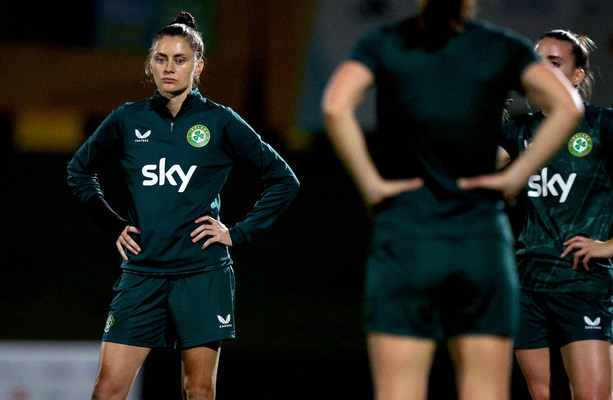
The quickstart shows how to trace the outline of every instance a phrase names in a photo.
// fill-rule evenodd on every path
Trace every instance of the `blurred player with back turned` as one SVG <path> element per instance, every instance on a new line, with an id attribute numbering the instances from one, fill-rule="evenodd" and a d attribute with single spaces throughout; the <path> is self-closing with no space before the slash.
<path id="1" fill-rule="evenodd" d="M 511 231 L 500 196 L 511 198 L 518 194 L 533 173 L 556 153 L 583 115 L 582 103 L 569 84 L 547 64 L 539 60 L 530 43 L 514 33 L 470 18 L 474 5 L 470 0 L 423 0 L 418 14 L 397 22 L 377 27 L 359 39 L 348 58 L 333 74 L 325 92 L 322 106 L 331 142 L 368 206 L 374 211 L 374 225 L 366 271 L 365 326 L 376 400 L 424 399 L 427 395 L 428 378 L 437 343 L 446 342 L 454 365 L 459 396 L 463 399 L 509 399 L 512 361 L 512 337 L 515 332 L 518 291 Z M 508 90 L 523 90 L 551 113 L 549 118 L 541 125 L 532 149 L 500 173 L 495 173 L 497 146 L 501 129 L 501 117 Z M 378 144 L 378 153 L 371 153 L 355 113 L 367 89 L 376 87 L 378 128 L 373 138 Z"/>

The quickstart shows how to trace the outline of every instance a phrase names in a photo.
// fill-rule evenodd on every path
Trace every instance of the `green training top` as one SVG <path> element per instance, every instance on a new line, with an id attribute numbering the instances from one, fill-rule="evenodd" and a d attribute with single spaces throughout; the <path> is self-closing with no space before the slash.
<path id="1" fill-rule="evenodd" d="M 488 220 L 485 216 L 500 213 L 499 195 L 493 192 L 460 190 L 455 183 L 458 177 L 467 177 L 494 172 L 502 111 L 509 90 L 522 90 L 520 79 L 523 69 L 538 59 L 531 43 L 511 31 L 478 21 L 467 20 L 462 31 L 446 41 L 430 46 L 427 37 L 422 37 L 414 17 L 378 27 L 361 37 L 351 51 L 350 58 L 363 64 L 374 73 L 376 86 L 378 127 L 371 140 L 371 151 L 382 176 L 389 179 L 421 176 L 425 181 L 425 188 L 393 198 L 379 208 L 391 211 L 390 219 L 404 219 L 409 230 L 413 226 L 417 235 L 444 230 L 458 232 L 479 231 Z"/>
<path id="2" fill-rule="evenodd" d="M 179 113 L 174 118 L 166 106 L 168 100 L 156 92 L 155 97 L 132 103 L 127 103 L 113 111 L 76 153 L 68 165 L 68 182 L 82 202 L 86 203 L 103 194 L 96 174 L 113 162 L 119 161 L 125 174 L 125 183 L 129 195 L 128 216 L 129 223 L 139 228 L 141 233 L 136 237 L 142 249 L 139 255 L 128 254 L 130 259 L 121 265 L 124 270 L 156 274 L 178 273 L 214 269 L 232 262 L 227 247 L 217 243 L 202 251 L 202 242 L 193 244 L 190 234 L 196 227 L 195 219 L 206 214 L 219 220 L 220 204 L 220 191 L 234 163 L 243 162 L 256 171 L 265 188 L 260 198 L 246 218 L 230 229 L 233 245 L 249 242 L 255 234 L 271 225 L 295 196 L 299 184 L 291 169 L 275 150 L 262 140 L 251 127 L 232 110 L 202 97 L 195 88 L 185 100 Z"/>
<path id="3" fill-rule="evenodd" d="M 596 240 L 605 241 L 610 238 L 613 222 L 613 110 L 586 104 L 586 115 L 568 142 L 550 162 L 528 180 L 527 191 L 528 200 L 525 223 L 518 240 L 517 259 L 522 287 L 527 290 L 557 292 L 588 292 L 611 291 L 613 287 L 613 265 L 610 259 L 595 259 L 589 263 L 590 270 L 586 272 L 581 264 L 577 270 L 572 269 L 572 254 L 563 259 L 559 258 L 565 248 L 563 242 L 579 234 Z M 502 145 L 513 159 L 528 147 L 543 116 L 540 112 L 518 118 L 504 125 L 504 137 Z"/>

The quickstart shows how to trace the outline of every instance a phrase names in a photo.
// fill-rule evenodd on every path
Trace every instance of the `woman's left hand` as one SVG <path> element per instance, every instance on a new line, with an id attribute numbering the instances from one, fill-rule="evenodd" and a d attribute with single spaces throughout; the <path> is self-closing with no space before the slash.
<path id="1" fill-rule="evenodd" d="M 583 258 L 582 263 L 583 267 L 586 271 L 589 270 L 588 263 L 592 258 L 609 258 L 613 257 L 613 239 L 604 242 L 581 236 L 576 236 L 563 243 L 567 246 L 561 256 L 562 259 L 575 250 L 572 269 L 577 269 L 580 258 Z"/>
<path id="2" fill-rule="evenodd" d="M 203 250 L 213 243 L 219 243 L 228 246 L 232 246 L 232 240 L 228 229 L 222 222 L 215 219 L 210 216 L 204 216 L 195 220 L 195 224 L 201 224 L 195 229 L 194 229 L 190 235 L 194 244 L 202 240 L 206 237 L 209 237 L 202 246 Z"/>
<path id="3" fill-rule="evenodd" d="M 505 200 L 512 203 L 523 188 L 524 182 L 521 178 L 514 175 L 512 173 L 508 168 L 502 171 L 490 174 L 458 179 L 457 182 L 458 187 L 466 190 L 483 189 L 491 190 L 500 192 Z"/>

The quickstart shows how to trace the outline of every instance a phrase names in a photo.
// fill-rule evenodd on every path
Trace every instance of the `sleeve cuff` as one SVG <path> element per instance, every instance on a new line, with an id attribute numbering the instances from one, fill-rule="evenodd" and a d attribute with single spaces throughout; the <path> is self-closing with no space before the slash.
<path id="1" fill-rule="evenodd" d="M 115 242 L 125 227 L 129 225 L 128 221 L 118 215 L 107 203 L 103 196 L 98 195 L 92 197 L 84 203 L 85 211 L 88 215 L 101 230 L 106 237 Z"/>
<path id="2" fill-rule="evenodd" d="M 248 237 L 247 237 L 239 226 L 239 223 L 232 228 L 229 229 L 229 231 L 233 246 L 239 245 L 245 243 L 249 243 L 250 241 Z"/>

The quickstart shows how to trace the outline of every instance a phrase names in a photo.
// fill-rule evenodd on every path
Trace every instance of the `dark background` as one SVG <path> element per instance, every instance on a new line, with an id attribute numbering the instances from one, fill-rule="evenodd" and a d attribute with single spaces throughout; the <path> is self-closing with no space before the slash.
<path id="1" fill-rule="evenodd" d="M 293 205 L 273 227 L 249 245 L 232 248 L 237 283 L 236 316 L 237 338 L 223 346 L 218 379 L 219 399 L 230 399 L 256 392 L 268 398 L 340 398 L 369 399 L 372 391 L 360 320 L 364 255 L 367 247 L 369 218 L 348 178 L 334 157 L 327 143 L 322 139 L 308 155 L 280 150 L 301 180 L 302 187 Z M 4 157 L 11 172 L 6 181 L 12 189 L 8 199 L 7 230 L 3 230 L 1 240 L 7 250 L 6 279 L 0 281 L 0 301 L 3 315 L 2 340 L 99 340 L 112 296 L 112 285 L 119 275 L 120 258 L 115 249 L 92 225 L 65 184 L 64 169 L 69 156 L 9 154 Z M 154 350 L 144 366 L 144 398 L 180 398 L 179 354 L 169 350 Z M 257 182 L 248 171 L 236 168 L 222 193 L 222 217 L 229 225 L 240 217 L 259 189 Z M 432 378 L 431 399 L 454 398 L 452 371 L 446 353 L 437 356 Z M 524 393 L 523 381 L 517 378 L 514 387 L 516 393 Z M 106 195 L 111 199 L 121 194 L 108 190 Z M 169 397 L 155 397 L 166 392 Z"/>
<path id="2" fill-rule="evenodd" d="M 294 203 L 276 225 L 249 245 L 232 248 L 237 283 L 236 316 L 237 338 L 223 345 L 219 374 L 218 390 L 220 399 L 235 399 L 255 392 L 271 399 L 343 398 L 370 399 L 372 390 L 360 320 L 362 295 L 363 263 L 370 225 L 368 216 L 347 176 L 333 156 L 327 142 L 322 139 L 308 155 L 280 150 L 300 178 L 302 187 Z M 68 156 L 6 154 L 8 169 L 19 173 L 9 173 L 6 182 L 12 189 L 8 199 L 7 230 L 3 230 L 1 240 L 8 252 L 4 257 L 13 260 L 4 265 L 8 278 L 0 281 L 0 300 L 3 315 L 2 340 L 99 340 L 112 296 L 112 285 L 119 275 L 120 258 L 115 249 L 92 225 L 65 183 L 64 171 Z M 177 353 L 169 350 L 154 350 L 144 366 L 144 398 L 180 399 L 180 361 Z M 248 171 L 237 168 L 232 173 L 222 195 L 222 218 L 229 224 L 241 217 L 259 189 L 257 182 Z M 437 357 L 432 375 L 431 399 L 454 398 L 452 371 L 446 354 L 442 351 Z M 515 400 L 526 394 L 523 380 L 515 378 Z M 106 190 L 110 199 L 121 194 Z"/>
<path id="3" fill-rule="evenodd" d="M 303 87 L 312 22 L 317 16 L 317 1 L 248 0 L 130 2 L 141 14 L 130 9 L 114 14 L 101 12 L 101 8 L 120 7 L 122 1 L 82 1 L 67 7 L 45 2 L 24 10 L 21 5 L 6 1 L 0 7 L 0 86 L 5 93 L 0 100 L 0 143 L 3 223 L 0 238 L 4 272 L 0 284 L 0 340 L 34 340 L 99 341 L 112 295 L 112 285 L 119 276 L 120 255 L 91 223 L 66 184 L 66 165 L 77 145 L 61 150 L 29 149 L 19 145 L 18 130 L 21 109 L 32 107 L 78 110 L 85 122 L 80 143 L 113 108 L 126 101 L 149 96 L 154 88 L 143 84 L 142 68 L 151 34 L 183 8 L 206 14 L 204 32 L 209 34 L 209 63 L 200 88 L 205 96 L 234 108 L 288 161 L 301 181 L 301 190 L 291 207 L 274 226 L 249 245 L 231 248 L 237 282 L 236 313 L 237 338 L 223 346 L 218 379 L 218 399 L 234 399 L 249 396 L 273 399 L 339 398 L 370 399 L 372 391 L 361 321 L 363 267 L 371 221 L 356 192 L 321 131 L 301 132 L 293 123 Z M 514 28 L 531 35 L 555 27 L 568 27 L 574 12 L 584 12 L 575 29 L 590 34 L 589 28 L 602 30 L 604 25 L 589 23 L 609 1 L 592 0 L 586 8 L 580 2 L 547 0 L 540 2 L 483 0 L 483 10 L 496 22 L 526 22 Z M 180 361 L 175 351 L 154 350 L 144 366 L 144 399 L 180 399 Z M 249 171 L 236 167 L 223 191 L 221 217 L 229 227 L 249 210 L 261 188 Z M 450 362 L 442 348 L 434 362 L 430 399 L 455 398 Z M 110 204 L 120 204 L 122 195 L 113 184 L 116 176 L 112 170 L 101 181 Z M 361 3 L 360 10 L 380 13 L 390 1 L 347 0 L 346 4 Z M 513 399 L 528 399 L 525 385 L 516 365 L 513 383 Z M 132 18 L 140 30 L 124 32 L 132 25 L 113 19 L 116 15 Z M 609 41 L 603 41 L 600 52 L 610 57 Z M 527 26 L 535 21 L 550 20 L 551 26 Z M 40 126 L 40 141 L 52 140 Z M 515 222 L 521 210 L 511 211 Z M 123 32 L 129 40 L 116 40 Z M 604 67 L 609 58 L 600 58 Z M 605 90 L 600 98 L 610 98 Z"/>

